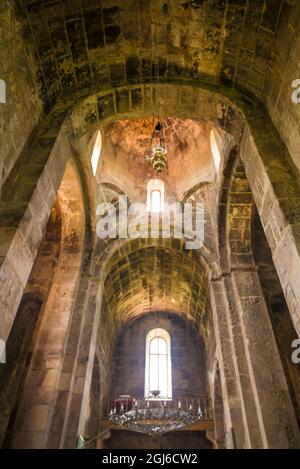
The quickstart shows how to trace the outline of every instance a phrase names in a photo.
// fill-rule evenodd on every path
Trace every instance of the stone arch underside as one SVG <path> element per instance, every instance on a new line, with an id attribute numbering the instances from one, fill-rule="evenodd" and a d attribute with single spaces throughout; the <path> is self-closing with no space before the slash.
<path id="1" fill-rule="evenodd" d="M 22 392 L 18 399 L 18 406 L 14 418 L 14 426 L 9 443 L 9 447 L 46 447 L 48 439 L 55 439 L 55 431 L 52 427 L 49 431 L 53 408 L 56 406 L 56 419 L 59 415 L 59 406 L 57 406 L 57 384 L 61 376 L 61 366 L 63 361 L 65 344 L 68 336 L 74 297 L 76 292 L 82 258 L 84 237 L 83 208 L 81 189 L 76 170 L 72 163 L 68 162 L 63 179 L 57 195 L 57 199 L 49 224 L 54 229 L 46 231 L 46 237 L 42 246 L 42 250 L 32 271 L 31 281 L 25 291 L 32 289 L 39 292 L 44 301 L 30 350 L 31 358 L 24 381 Z M 52 259 L 50 255 L 54 249 L 59 250 L 56 258 Z M 61 230 L 56 229 L 57 220 L 61 222 Z M 47 272 L 53 267 L 52 278 Z"/>
<path id="2" fill-rule="evenodd" d="M 200 80 L 203 76 L 215 81 L 219 79 L 244 87 L 257 96 L 263 96 L 267 68 L 270 62 L 272 49 L 281 47 L 280 39 L 286 32 L 281 20 L 288 12 L 279 5 L 233 4 L 227 0 L 222 2 L 211 0 L 205 2 L 195 1 L 163 3 L 159 1 L 149 2 L 115 1 L 113 7 L 90 3 L 83 4 L 80 10 L 74 5 L 67 6 L 63 3 L 57 5 L 33 4 L 26 1 L 19 3 L 17 11 L 19 17 L 30 32 L 27 39 L 36 49 L 39 72 L 38 77 L 44 103 L 48 108 L 52 107 L 59 96 L 67 95 L 71 90 L 91 88 L 101 81 L 106 86 L 151 80 L 156 77 L 159 69 L 160 79 Z M 134 8 L 135 13 L 134 18 L 128 18 L 128 8 Z M 139 93 L 135 94 L 135 101 L 139 101 Z M 116 48 L 119 52 L 117 60 L 115 54 Z M 126 104 L 126 98 L 122 101 Z"/>
<path id="3" fill-rule="evenodd" d="M 257 105 L 255 100 L 243 99 L 241 94 L 221 88 L 227 97 L 222 96 L 214 87 L 213 91 L 207 84 L 202 89 L 185 85 L 164 84 L 160 86 L 160 98 L 165 104 L 163 108 L 166 115 L 176 112 L 181 117 L 205 118 L 230 133 L 240 145 L 241 153 L 247 176 L 254 197 L 263 204 L 266 192 L 270 193 L 278 210 L 282 227 L 276 241 L 279 245 L 280 237 L 289 236 L 289 240 L 294 250 L 293 263 L 298 262 L 299 258 L 295 242 L 297 236 L 295 212 L 289 211 L 294 205 L 298 188 L 298 179 L 292 177 L 293 169 L 286 149 L 278 137 L 266 115 Z M 70 138 L 91 134 L 101 123 L 113 121 L 123 117 L 152 115 L 156 107 L 157 85 L 140 85 L 142 100 L 140 106 L 133 106 L 133 100 L 129 100 L 129 106 L 123 114 L 118 111 L 116 97 L 123 88 L 117 90 L 102 92 L 95 96 L 86 99 L 74 111 L 64 123 L 59 132 L 59 136 L 56 140 L 58 130 L 65 116 L 66 108 L 50 115 L 44 133 L 38 138 L 30 156 L 32 162 L 39 155 L 41 165 L 47 162 L 39 180 L 40 172 L 33 174 L 30 165 L 23 165 L 24 171 L 18 180 L 18 185 L 27 176 L 32 185 L 27 186 L 28 192 L 20 194 L 17 189 L 12 202 L 3 208 L 2 215 L 6 226 L 11 228 L 16 221 L 22 218 L 18 233 L 28 238 L 28 227 L 38 221 L 38 213 L 26 209 L 25 214 L 20 209 L 20 196 L 24 208 L 29 200 L 42 198 L 44 204 L 51 205 L 67 158 L 65 147 L 70 148 Z M 298 280 L 296 277 L 288 279 L 282 275 L 283 283 L 289 280 L 289 287 L 284 291 L 290 296 L 294 310 L 294 320 L 297 320 L 297 298 L 295 293 Z M 290 187 L 288 199 L 283 186 L 276 184 L 278 171 L 284 168 L 285 181 Z M 4 272 L 12 260 L 10 253 L 3 261 L 1 268 Z M 93 279 L 88 291 L 97 297 L 96 279 Z M 11 230 L 13 244 L 15 249 L 18 242 L 15 231 Z M 90 321 L 94 315 L 95 308 L 91 301 L 89 308 Z M 11 189 L 4 190 L 4 200 L 8 199 Z M 131 93 L 138 85 L 124 89 L 126 93 Z M 4 277 L 2 293 L 9 287 Z M 92 331 L 98 330 L 99 324 L 96 320 Z M 74 441 L 71 431 L 68 435 L 69 441 Z M 276 172 L 274 168 L 274 146 L 276 150 L 275 160 Z M 10 310 L 5 299 L 4 310 Z M 47 181 L 48 191 L 42 189 Z M 43 220 L 37 223 L 43 228 Z M 257 164 L 253 168 L 253 160 Z M 23 271 L 23 279 L 27 274 Z M 67 426 L 64 431 L 68 433 Z"/>
<path id="4" fill-rule="evenodd" d="M 154 240 L 138 240 L 127 243 L 118 252 L 112 255 L 106 269 L 103 286 L 103 300 L 102 309 L 103 321 L 108 322 L 112 326 L 116 324 L 121 325 L 123 321 L 129 320 L 136 315 L 150 311 L 161 310 L 180 312 L 199 324 L 204 313 L 206 298 L 207 279 L 208 274 L 201 265 L 198 255 L 184 250 L 184 243 L 179 240 L 162 240 L 158 242 Z"/>
<path id="5" fill-rule="evenodd" d="M 276 236 L 275 243 L 279 244 L 280 238 L 285 238 L 281 244 L 289 242 L 293 247 L 292 265 L 300 262 L 297 247 L 298 232 L 297 228 L 298 216 L 295 205 L 299 191 L 298 177 L 294 177 L 293 167 L 286 149 L 276 133 L 264 111 L 257 107 L 255 100 L 243 99 L 242 95 L 237 92 L 222 88 L 223 97 L 215 87 L 213 92 L 209 85 L 203 85 L 203 89 L 184 85 L 160 85 L 161 113 L 167 115 L 177 115 L 183 117 L 206 119 L 230 133 L 241 146 L 241 153 L 250 185 L 259 210 L 266 193 L 273 199 L 272 204 L 277 206 L 279 228 L 268 226 L 268 238 Z M 84 100 L 73 111 L 57 135 L 58 130 L 65 117 L 68 104 L 58 110 L 51 113 L 30 153 L 26 158 L 17 179 L 10 179 L 11 187 L 4 186 L 3 203 L 0 214 L 3 221 L 3 226 L 9 234 L 11 243 L 8 239 L 7 247 L 15 241 L 15 249 L 20 241 L 13 228 L 20 220 L 19 231 L 23 237 L 28 238 L 28 230 L 40 213 L 32 213 L 27 206 L 29 200 L 38 199 L 45 206 L 52 206 L 67 156 L 65 148 L 71 148 L 70 139 L 95 130 L 100 123 L 109 122 L 125 117 L 136 116 L 151 116 L 155 112 L 157 99 L 157 85 L 140 85 L 141 102 L 139 106 L 135 106 L 134 101 L 129 99 L 127 108 L 120 110 L 117 106 L 117 94 L 123 90 L 129 95 L 135 90 L 136 86 L 121 88 L 108 92 L 102 92 Z M 289 279 L 284 271 L 281 276 L 284 290 L 293 311 L 294 321 L 299 321 L 297 310 L 298 279 L 292 269 L 293 280 Z M 2 259 L 1 270 L 10 269 L 11 260 Z M 33 171 L 32 164 L 38 161 L 41 168 L 45 164 L 43 172 Z M 279 170 L 284 176 L 284 183 L 277 184 Z M 28 273 L 23 269 L 18 278 L 28 278 Z M 28 265 L 36 253 L 28 251 Z M 3 282 L 2 299 L 8 286 Z M 38 224 L 42 229 L 45 221 L 41 220 Z M 8 310 L 7 305 L 3 304 L 4 311 Z M 12 308 L 7 316 L 14 314 Z M 27 189 L 24 194 L 24 182 Z M 270 243 L 275 247 L 272 238 Z M 47 190 L 43 189 L 47 183 Z M 3 334 L 8 333 L 9 328 Z"/>

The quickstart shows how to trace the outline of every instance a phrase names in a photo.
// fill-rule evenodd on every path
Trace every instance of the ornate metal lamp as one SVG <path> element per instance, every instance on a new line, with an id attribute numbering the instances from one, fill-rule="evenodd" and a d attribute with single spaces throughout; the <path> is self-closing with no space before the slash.
<path id="1" fill-rule="evenodd" d="M 162 126 L 160 122 L 158 122 L 155 127 L 152 136 L 150 144 L 151 154 L 146 156 L 146 160 L 151 164 L 154 170 L 158 173 L 160 173 L 166 169 L 167 165 L 167 149 L 165 144 L 165 140 Z"/>
<path id="2" fill-rule="evenodd" d="M 110 410 L 109 417 L 110 421 L 129 430 L 147 434 L 151 436 L 159 435 L 179 429 L 183 427 L 191 425 L 202 419 L 202 411 L 199 403 L 196 412 L 191 401 L 186 411 L 182 409 L 181 400 L 174 405 L 174 401 L 165 401 L 159 399 L 160 391 L 150 391 L 151 398 L 145 398 L 139 401 L 135 400 L 131 401 L 130 405 L 122 403 Z"/>

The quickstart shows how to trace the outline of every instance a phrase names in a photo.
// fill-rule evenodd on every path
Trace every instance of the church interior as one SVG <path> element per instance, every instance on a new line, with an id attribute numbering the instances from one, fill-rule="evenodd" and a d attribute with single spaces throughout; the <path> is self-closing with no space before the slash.
<path id="1" fill-rule="evenodd" d="M 275 449 L 300 448 L 300 1 L 294 0 L 0 0 L 0 449 Z M 167 217 L 167 207 L 175 208 Z"/>

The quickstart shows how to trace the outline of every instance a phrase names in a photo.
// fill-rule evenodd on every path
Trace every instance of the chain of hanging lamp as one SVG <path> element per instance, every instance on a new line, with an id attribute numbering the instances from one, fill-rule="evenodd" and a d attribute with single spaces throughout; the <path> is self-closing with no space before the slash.
<path id="1" fill-rule="evenodd" d="M 146 161 L 150 163 L 155 172 L 159 174 L 165 170 L 167 166 L 168 160 L 167 156 L 168 154 L 165 141 L 164 132 L 163 126 L 160 118 L 159 105 L 160 107 L 159 73 L 159 59 L 157 47 L 157 42 L 156 44 L 156 58 L 157 80 L 157 122 L 154 128 L 151 139 L 150 144 L 150 154 L 146 154 Z"/>

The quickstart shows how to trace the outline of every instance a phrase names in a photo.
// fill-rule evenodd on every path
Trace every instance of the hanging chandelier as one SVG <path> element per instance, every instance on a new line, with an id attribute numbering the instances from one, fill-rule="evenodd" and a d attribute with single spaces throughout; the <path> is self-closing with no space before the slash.
<path id="1" fill-rule="evenodd" d="M 124 401 L 115 401 L 114 406 L 110 411 L 109 416 L 109 420 L 113 423 L 118 425 L 128 430 L 146 434 L 151 436 L 160 435 L 192 425 L 200 421 L 203 416 L 199 401 L 196 403 L 198 404 L 195 409 L 195 400 L 191 399 L 189 402 L 185 402 L 185 410 L 183 407 L 181 401 L 165 400 L 159 398 L 160 391 L 150 391 L 150 397 L 139 400 L 132 399 L 128 399 Z"/>
<path id="2" fill-rule="evenodd" d="M 162 125 L 160 121 L 158 121 L 154 129 L 151 140 L 150 145 L 150 155 L 146 155 L 146 161 L 150 163 L 155 172 L 160 173 L 166 169 L 167 165 L 167 150 L 165 142 L 164 134 Z"/>

